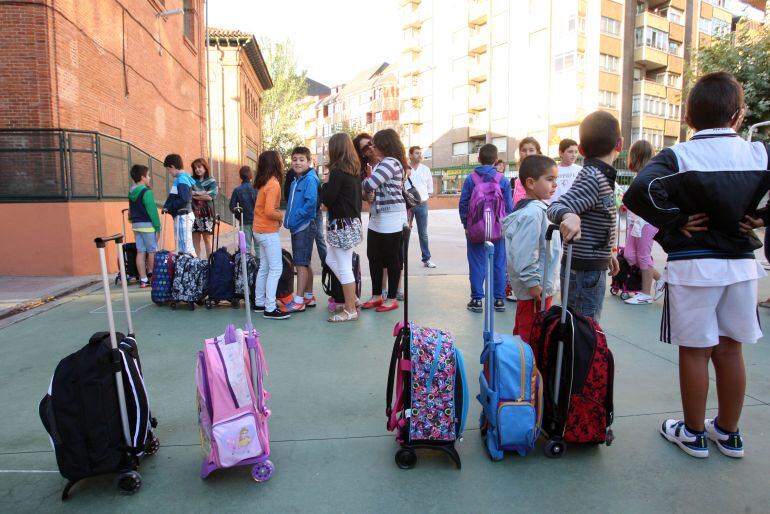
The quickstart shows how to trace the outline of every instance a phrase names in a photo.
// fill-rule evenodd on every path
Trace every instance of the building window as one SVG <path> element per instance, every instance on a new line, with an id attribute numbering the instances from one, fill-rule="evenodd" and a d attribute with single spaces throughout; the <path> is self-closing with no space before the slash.
<path id="1" fill-rule="evenodd" d="M 426 159 L 431 159 L 432 157 L 432 147 L 426 147 L 424 148 L 423 149 L 423 158 Z"/>
<path id="2" fill-rule="evenodd" d="M 581 69 L 583 65 L 584 54 L 580 52 L 571 51 L 569 52 L 557 55 L 554 59 L 554 72 L 562 72 L 569 71 L 575 68 Z"/>
<path id="3" fill-rule="evenodd" d="M 646 46 L 654 48 L 665 52 L 669 50 L 668 34 L 664 32 L 648 26 L 636 28 L 634 35 L 636 47 Z"/>
<path id="4" fill-rule="evenodd" d="M 611 35 L 618 36 L 620 33 L 621 22 L 612 18 L 602 16 L 600 26 L 602 34 L 603 33 Z"/>
<path id="5" fill-rule="evenodd" d="M 613 109 L 617 107 L 617 93 L 611 91 L 601 90 L 599 92 L 599 105 L 604 107 L 613 108 Z"/>
<path id="6" fill-rule="evenodd" d="M 492 144 L 496 146 L 499 153 L 500 152 L 507 152 L 507 137 L 503 136 L 504 137 L 497 137 L 492 139 Z"/>
<path id="7" fill-rule="evenodd" d="M 634 95 L 632 98 L 632 116 L 638 116 L 640 113 L 640 95 Z"/>
<path id="8" fill-rule="evenodd" d="M 585 17 L 572 14 L 568 19 L 568 26 L 567 28 L 569 33 L 576 30 L 581 33 L 585 33 Z"/>
<path id="9" fill-rule="evenodd" d="M 705 2 L 710 4 L 714 6 L 724 8 L 725 6 L 725 0 L 704 0 Z"/>
<path id="10" fill-rule="evenodd" d="M 665 10 L 665 14 L 668 21 L 679 24 L 683 24 L 684 18 L 684 13 L 680 10 L 673 7 L 669 7 L 669 8 Z"/>
<path id="11" fill-rule="evenodd" d="M 670 40 L 669 41 L 668 52 L 669 54 L 681 57 L 682 55 L 682 44 L 678 42 Z"/>
<path id="12" fill-rule="evenodd" d="M 663 131 L 655 129 L 645 128 L 641 130 L 637 127 L 632 128 L 631 135 L 632 143 L 642 139 L 649 141 L 655 150 L 659 149 L 663 147 L 664 143 L 664 135 Z"/>
<path id="13" fill-rule="evenodd" d="M 731 31 L 730 23 L 724 20 L 718 18 L 714 18 L 711 20 L 712 26 L 712 35 L 716 37 L 722 37 L 730 33 Z"/>
<path id="14" fill-rule="evenodd" d="M 183 0 L 184 15 L 184 35 L 191 43 L 195 44 L 195 22 L 196 14 L 193 0 Z"/>
<path id="15" fill-rule="evenodd" d="M 701 17 L 699 19 L 699 31 L 704 33 L 708 35 L 712 35 L 712 20 Z"/>
<path id="16" fill-rule="evenodd" d="M 680 119 L 681 112 L 681 108 L 679 104 L 675 103 L 668 103 L 668 111 L 667 116 L 669 119 L 678 120 Z"/>
<path id="17" fill-rule="evenodd" d="M 468 155 L 469 146 L 469 142 L 462 142 L 460 143 L 454 143 L 452 146 L 452 156 L 461 156 Z"/>
<path id="18" fill-rule="evenodd" d="M 606 54 L 600 54 L 600 68 L 604 71 L 613 72 L 613 73 L 617 72 L 619 64 L 619 59 L 618 57 Z"/>
<path id="19" fill-rule="evenodd" d="M 656 82 L 667 86 L 681 89 L 681 75 L 676 73 L 668 72 L 658 73 L 656 76 Z"/>

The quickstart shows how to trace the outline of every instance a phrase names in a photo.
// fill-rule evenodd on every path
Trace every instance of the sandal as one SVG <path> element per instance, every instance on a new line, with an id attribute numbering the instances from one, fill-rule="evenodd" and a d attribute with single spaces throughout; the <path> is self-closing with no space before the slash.
<path id="1" fill-rule="evenodd" d="M 358 319 L 358 311 L 352 313 L 347 311 L 343 308 L 341 312 L 332 316 L 328 318 L 327 322 L 343 322 L 354 321 Z"/>

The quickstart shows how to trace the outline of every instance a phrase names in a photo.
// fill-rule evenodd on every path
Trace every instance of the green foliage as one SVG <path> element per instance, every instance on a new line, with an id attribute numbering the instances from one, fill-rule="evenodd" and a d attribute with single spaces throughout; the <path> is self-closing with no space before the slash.
<path id="1" fill-rule="evenodd" d="M 688 70 L 688 84 L 690 88 L 700 76 L 717 71 L 726 71 L 734 75 L 744 88 L 747 111 L 744 124 L 744 132 L 752 125 L 759 122 L 770 120 L 770 30 L 766 26 L 756 29 L 750 29 L 739 26 L 738 31 L 726 37 L 714 40 L 712 44 L 699 50 L 694 58 L 692 69 Z"/>
<path id="2" fill-rule="evenodd" d="M 294 147 L 302 144 L 302 138 L 296 132 L 296 127 L 301 115 L 301 99 L 305 96 L 307 91 L 305 71 L 298 71 L 292 43 L 288 40 L 277 42 L 263 39 L 260 43 L 273 83 L 273 87 L 263 93 L 261 106 L 262 118 L 262 145 L 265 150 L 278 150 L 285 160 L 289 159 L 289 154 Z"/>

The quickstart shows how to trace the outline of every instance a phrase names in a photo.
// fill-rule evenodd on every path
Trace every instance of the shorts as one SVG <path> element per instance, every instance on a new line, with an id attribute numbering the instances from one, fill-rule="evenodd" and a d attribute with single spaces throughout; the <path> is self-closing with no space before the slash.
<path id="1" fill-rule="evenodd" d="M 134 230 L 135 241 L 137 252 L 144 253 L 153 253 L 157 252 L 157 245 L 156 232 L 142 232 Z"/>
<path id="2" fill-rule="evenodd" d="M 306 228 L 295 233 L 291 233 L 292 253 L 295 265 L 304 266 L 309 266 L 310 264 L 313 246 L 315 240 L 316 228 L 315 223 L 313 220 Z"/>
<path id="3" fill-rule="evenodd" d="M 757 287 L 758 281 L 754 279 L 723 286 L 691 286 L 667 284 L 661 327 L 661 341 L 687 347 L 706 348 L 718 345 L 720 336 L 728 337 L 738 342 L 752 344 L 762 337 L 762 333 L 757 312 Z"/>
<path id="4" fill-rule="evenodd" d="M 535 318 L 540 309 L 540 305 L 535 305 L 535 300 L 531 299 L 527 300 L 518 299 L 516 307 L 515 320 L 513 331 L 513 335 L 519 335 L 525 342 L 530 343 L 530 337 Z M 551 307 L 553 296 L 548 296 L 546 300 L 546 310 Z"/>
<path id="5" fill-rule="evenodd" d="M 192 230 L 193 233 L 213 233 L 214 227 L 214 222 L 213 218 L 207 217 L 196 218 L 194 220 Z"/>

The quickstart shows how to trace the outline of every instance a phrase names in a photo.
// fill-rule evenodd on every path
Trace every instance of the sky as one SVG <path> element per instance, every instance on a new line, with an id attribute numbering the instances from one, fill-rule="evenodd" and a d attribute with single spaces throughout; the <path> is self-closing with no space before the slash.
<path id="1" fill-rule="evenodd" d="M 362 69 L 374 66 L 385 61 L 394 63 L 400 54 L 401 29 L 399 19 L 398 0 L 223 0 L 209 0 L 209 25 L 213 27 L 239 30 L 275 40 L 292 39 L 299 70 L 307 69 L 308 77 L 329 86 L 345 83 Z"/>

